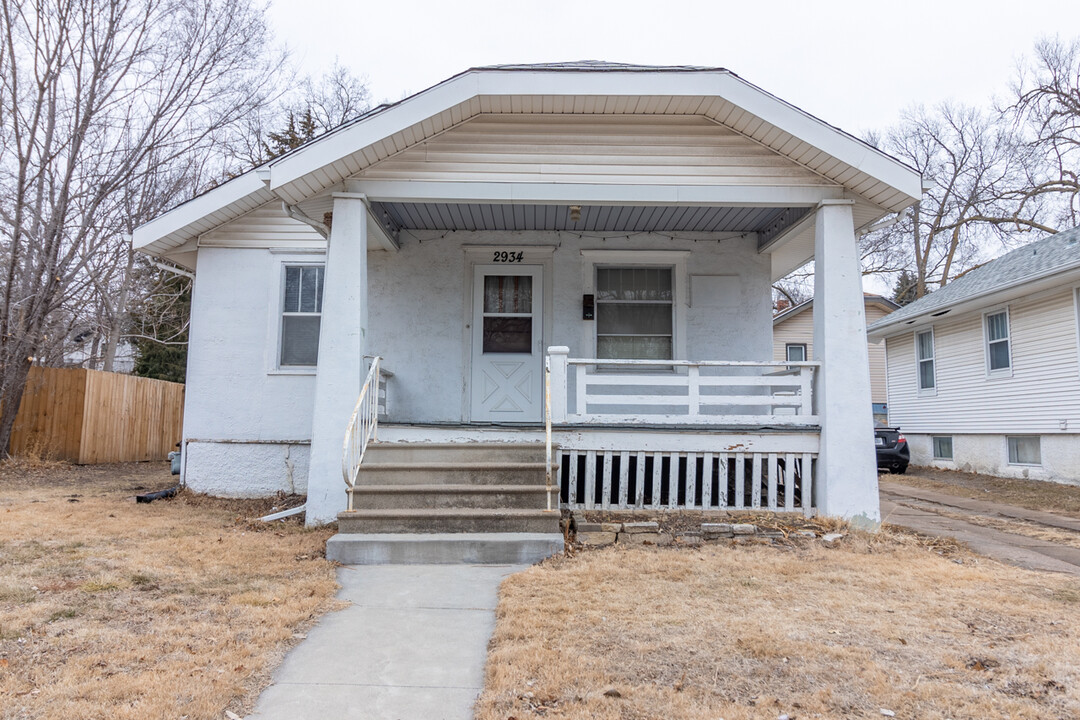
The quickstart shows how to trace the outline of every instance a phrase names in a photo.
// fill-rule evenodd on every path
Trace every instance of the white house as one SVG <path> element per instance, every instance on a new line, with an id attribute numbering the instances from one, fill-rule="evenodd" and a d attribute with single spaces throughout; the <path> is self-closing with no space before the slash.
<path id="1" fill-rule="evenodd" d="M 868 328 L 871 339 L 885 339 L 890 420 L 901 427 L 912 451 L 912 463 L 1006 476 L 1080 482 L 1080 340 L 1077 289 L 1080 284 L 1080 230 L 1069 230 L 1033 242 L 965 274 L 944 287 L 892 313 Z"/>
<path id="2" fill-rule="evenodd" d="M 551 422 L 560 502 L 564 506 L 812 509 L 875 523 L 879 517 L 856 231 L 916 201 L 921 179 L 911 168 L 722 69 L 582 63 L 474 68 L 393 105 L 382 107 L 160 216 L 135 232 L 136 247 L 195 271 L 182 473 L 189 487 L 225 495 L 307 490 L 308 522 L 331 521 L 354 500 L 342 529 L 468 529 L 439 515 L 444 505 L 496 512 L 474 486 L 481 469 L 542 468 L 546 420 Z M 802 363 L 772 361 L 770 282 L 816 257 L 813 357 Z M 402 472 L 433 469 L 402 499 Z M 472 456 L 423 455 L 423 444 L 461 453 L 463 442 L 475 445 Z M 402 521 L 401 502 L 425 508 L 422 523 Z M 454 485 L 454 499 L 433 500 L 439 482 Z M 545 411 L 545 366 L 550 366 L 550 413 Z M 509 494 L 509 476 L 487 480 Z M 520 504 L 545 508 L 544 493 Z M 360 478 L 349 495 L 342 476 Z M 366 359 L 377 356 L 381 383 Z M 373 405 L 386 406 L 376 429 Z M 522 460 L 516 445 L 539 451 Z"/>
<path id="3" fill-rule="evenodd" d="M 803 361 L 813 356 L 813 300 L 811 299 L 780 311 L 773 318 L 773 360 L 778 361 Z M 875 421 L 887 423 L 887 394 L 885 378 L 886 359 L 884 346 L 880 343 L 869 343 L 868 349 L 872 407 Z M 901 306 L 888 298 L 870 293 L 864 293 L 864 307 L 867 324 L 873 324 Z"/>

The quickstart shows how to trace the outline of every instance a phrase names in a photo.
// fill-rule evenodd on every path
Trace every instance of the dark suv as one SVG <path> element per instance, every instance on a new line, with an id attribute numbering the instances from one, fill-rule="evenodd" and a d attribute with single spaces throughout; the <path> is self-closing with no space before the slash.
<path id="1" fill-rule="evenodd" d="M 899 428 L 892 428 L 880 426 L 875 428 L 875 441 L 878 470 L 887 469 L 896 474 L 902 474 L 906 472 L 910 459 L 910 454 L 906 438 L 900 433 Z"/>

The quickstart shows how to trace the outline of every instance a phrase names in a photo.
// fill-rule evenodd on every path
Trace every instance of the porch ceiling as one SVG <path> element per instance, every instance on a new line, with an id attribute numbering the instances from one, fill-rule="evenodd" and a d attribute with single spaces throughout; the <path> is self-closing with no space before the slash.
<path id="1" fill-rule="evenodd" d="M 552 231 L 675 232 L 752 232 L 771 235 L 789 226 L 808 212 L 808 208 L 762 207 L 711 207 L 670 205 L 656 206 L 626 206 L 581 205 L 581 219 L 572 222 L 568 205 L 452 203 L 411 203 L 387 202 L 373 204 L 376 215 L 400 228 L 424 230 L 487 230 L 510 231 L 531 230 Z"/>

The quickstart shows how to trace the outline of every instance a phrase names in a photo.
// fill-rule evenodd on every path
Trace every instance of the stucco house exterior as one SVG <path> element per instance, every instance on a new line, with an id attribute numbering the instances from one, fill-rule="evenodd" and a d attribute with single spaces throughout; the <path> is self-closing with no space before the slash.
<path id="1" fill-rule="evenodd" d="M 855 231 L 912 204 L 921 192 L 918 173 L 898 161 L 722 69 L 585 63 L 474 68 L 393 105 L 381 107 L 144 225 L 134 234 L 137 248 L 195 271 L 182 476 L 191 488 L 224 495 L 306 491 L 308 523 L 335 519 L 365 532 L 472 528 L 460 516 L 471 506 L 493 518 L 499 503 L 551 513 L 562 507 L 770 508 L 829 513 L 874 523 L 879 519 L 865 329 Z M 813 353 L 803 364 L 773 361 L 770 283 L 816 257 Z M 539 468 L 544 489 L 546 425 L 550 422 L 557 498 L 522 500 L 509 471 Z M 480 497 L 476 478 L 489 470 L 502 498 Z M 414 526 L 400 518 L 402 501 L 425 519 Z M 433 500 L 440 483 L 454 486 L 455 499 Z M 421 473 L 404 501 L 402 473 Z M 510 459 L 514 447 L 531 448 L 529 460 Z M 349 493 L 342 475 L 358 479 Z"/>
<path id="2" fill-rule="evenodd" d="M 773 360 L 778 362 L 789 361 L 802 361 L 813 356 L 813 298 L 780 311 L 773 318 Z M 886 359 L 884 345 L 880 343 L 869 343 L 868 350 L 873 415 L 875 422 L 888 423 L 887 392 L 885 378 Z M 867 324 L 873 324 L 900 306 L 889 298 L 870 293 L 864 293 L 864 307 Z"/>
<path id="3" fill-rule="evenodd" d="M 912 451 L 911 463 L 1010 476 L 1080 483 L 1080 337 L 1077 290 L 1080 285 L 1080 230 L 1074 229 L 1046 237 L 994 259 L 870 326 L 869 337 L 884 341 L 887 357 L 888 398 L 891 421 L 901 427 Z"/>

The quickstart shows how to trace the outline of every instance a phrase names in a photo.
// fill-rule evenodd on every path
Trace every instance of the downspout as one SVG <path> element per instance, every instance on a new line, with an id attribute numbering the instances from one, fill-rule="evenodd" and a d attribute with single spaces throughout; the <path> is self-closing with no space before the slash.
<path id="1" fill-rule="evenodd" d="M 859 233 L 860 237 L 875 231 L 890 227 L 902 221 L 909 213 L 911 208 L 907 207 L 902 210 L 891 218 L 882 220 L 862 229 Z"/>
<path id="2" fill-rule="evenodd" d="M 330 229 L 326 224 L 316 221 L 305 214 L 296 206 L 291 206 L 282 200 L 282 209 L 289 217 L 310 226 L 325 239 L 329 239 Z"/>

